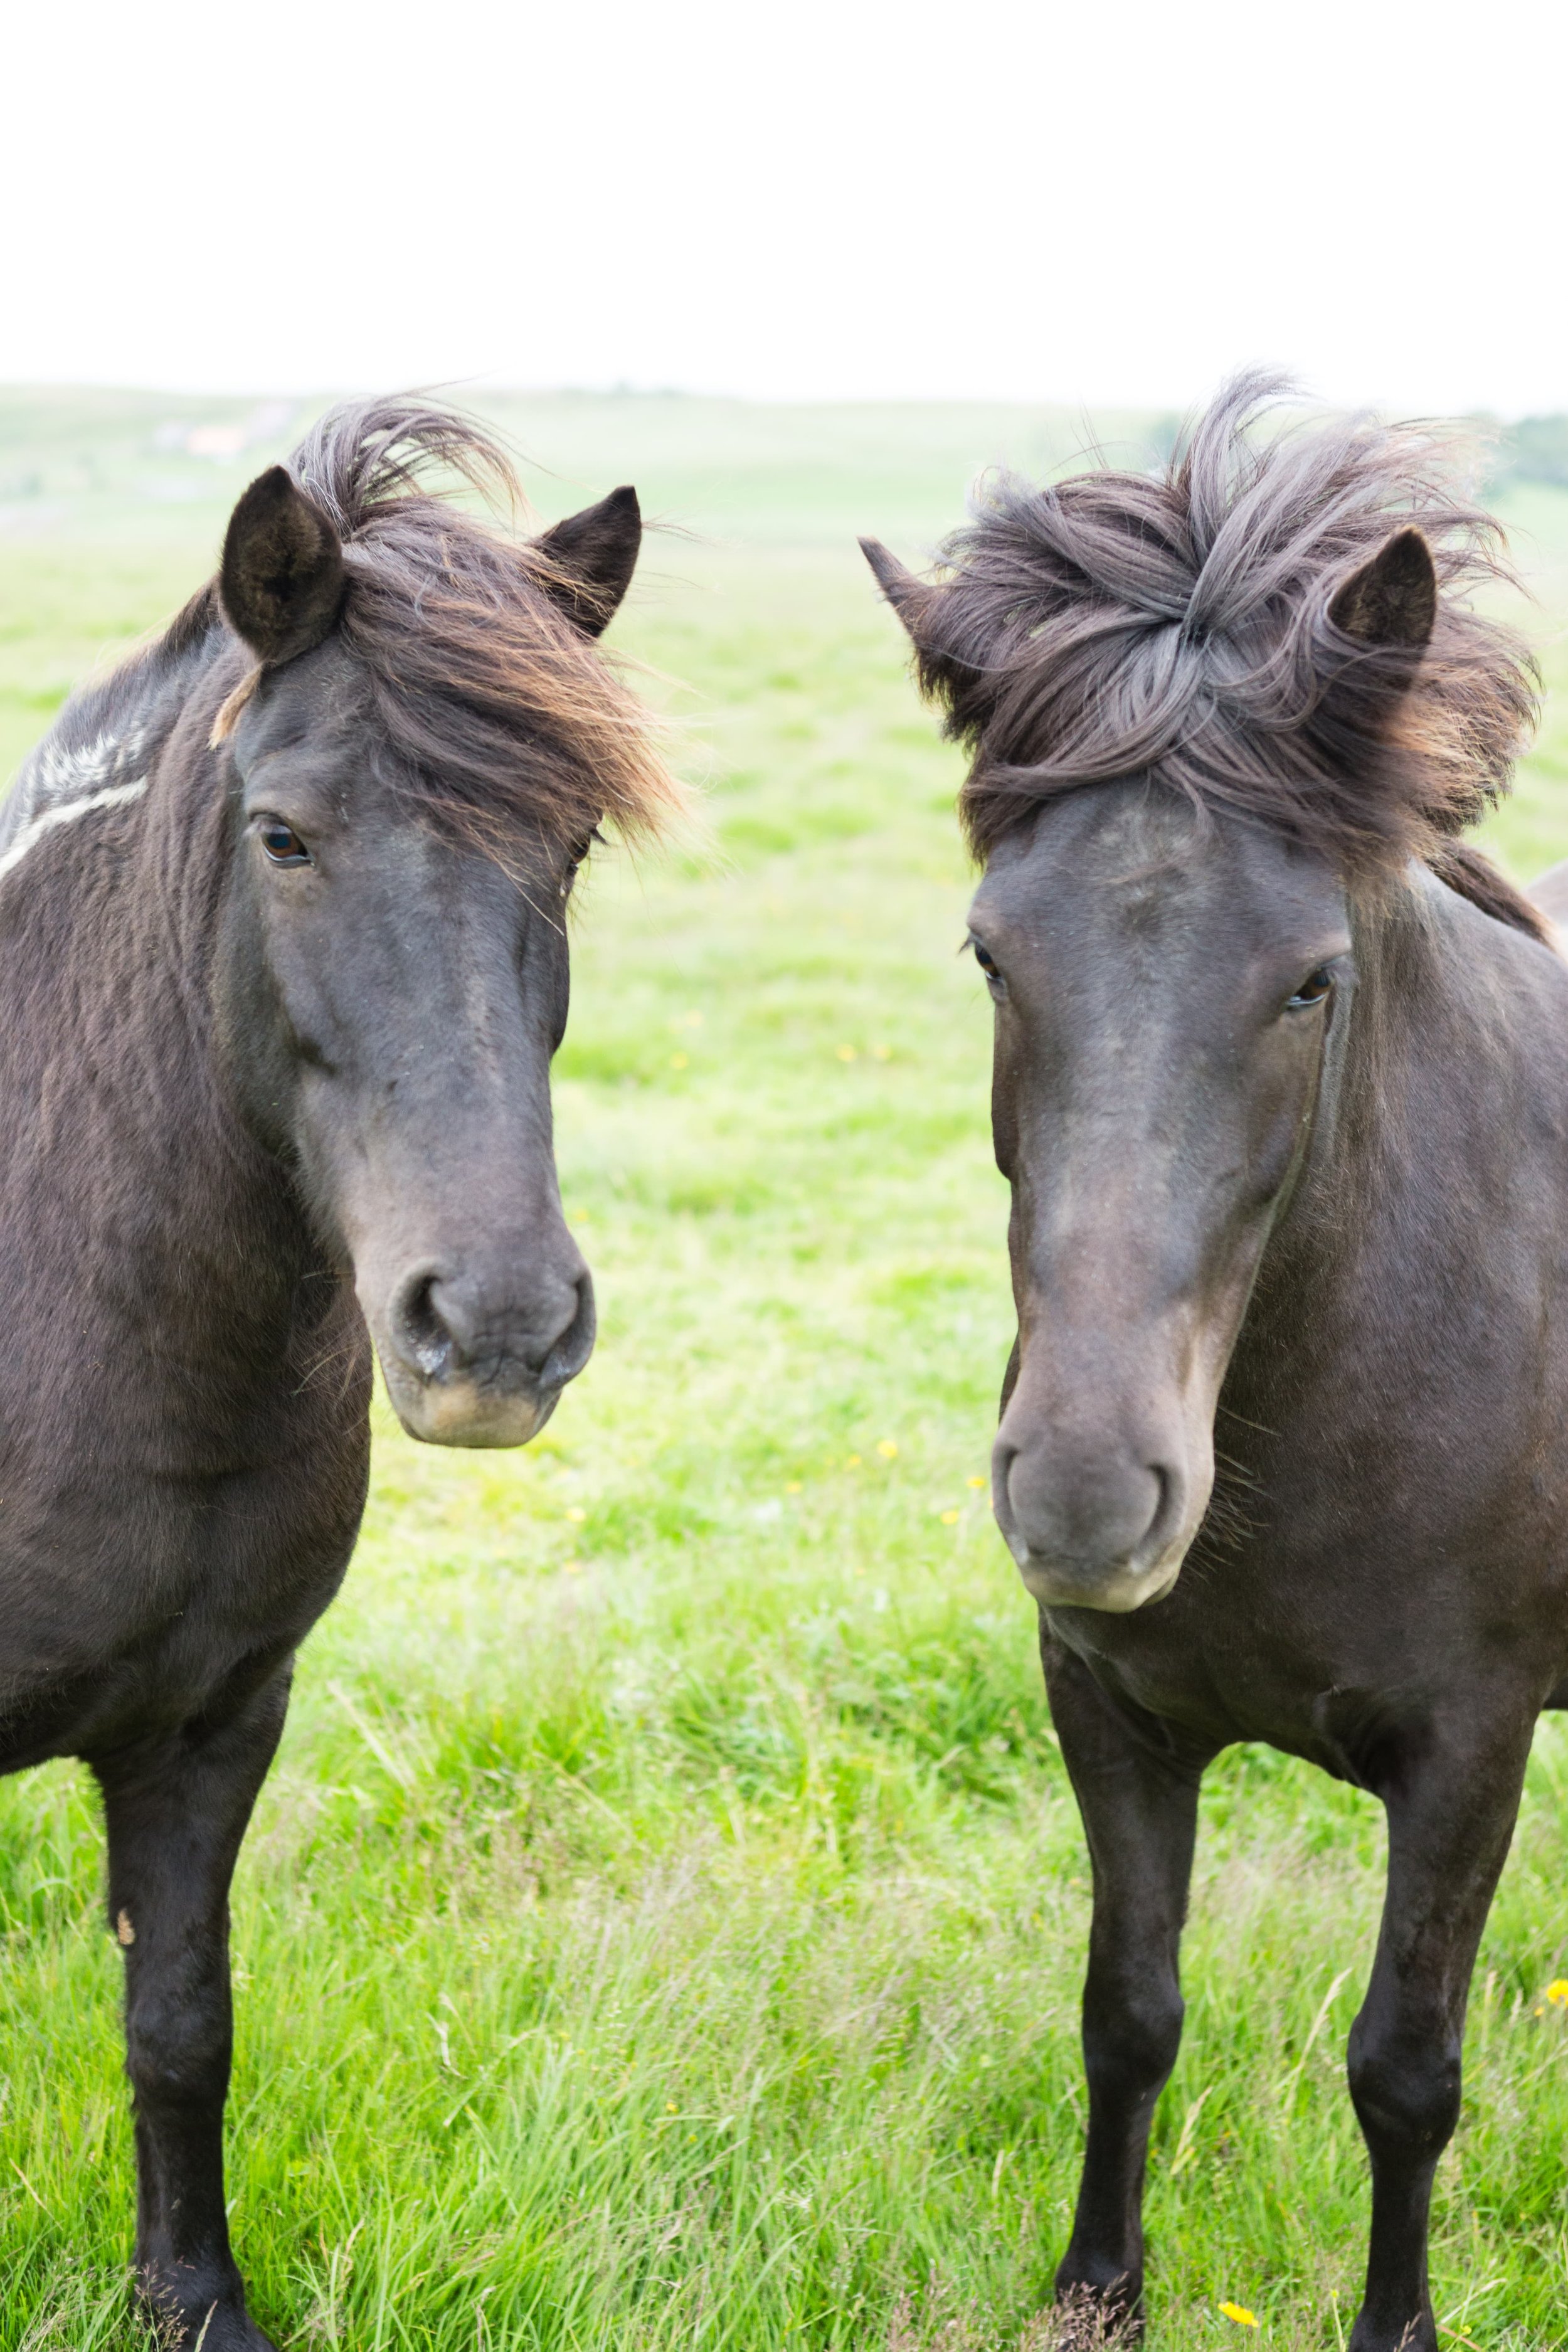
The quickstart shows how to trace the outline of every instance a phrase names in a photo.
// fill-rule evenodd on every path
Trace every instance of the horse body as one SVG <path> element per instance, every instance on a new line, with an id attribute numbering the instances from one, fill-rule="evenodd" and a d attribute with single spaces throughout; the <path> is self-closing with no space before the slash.
<path id="1" fill-rule="evenodd" d="M 110 1920 L 127 1963 L 127 2061 L 136 2099 L 139 2289 L 172 2346 L 264 2352 L 227 2242 L 221 2138 L 231 2043 L 226 1899 L 241 1838 L 282 1728 L 294 1651 L 342 1579 L 365 1497 L 373 1337 L 405 1424 L 437 1443 L 516 1444 L 539 1428 L 593 1345 L 592 1286 L 560 1212 L 551 1139 L 549 1066 L 567 1015 L 565 900 L 599 816 L 651 822 L 667 782 L 593 644 L 629 581 L 640 524 L 628 491 L 520 548 L 419 491 L 418 472 L 432 458 L 504 478 L 504 461 L 476 428 L 442 412 L 397 404 L 339 412 L 239 501 L 220 574 L 152 649 L 68 707 L 0 817 L 0 1245 L 8 1297 L 0 1382 L 0 1769 L 69 1754 L 89 1761 L 104 1792 Z"/>
<path id="2" fill-rule="evenodd" d="M 1357 1013 L 1380 1029 L 1384 1074 L 1377 1124 L 1356 1118 L 1354 1065 L 1329 1072 L 1292 1203 L 1272 1232 L 1219 1394 L 1220 1507 L 1159 1606 L 1131 1612 L 1048 1607 L 1049 1638 L 1091 1665 L 1101 1685 L 1211 1752 L 1232 1740 L 1262 1739 L 1365 1788 L 1379 1788 L 1401 1739 L 1440 1717 L 1538 1711 L 1568 1668 L 1568 971 L 1553 953 L 1426 880 L 1414 900 L 1369 923 L 1357 945 Z M 1419 1152 L 1390 1148 L 1398 1133 L 1423 1140 Z"/>
<path id="3" fill-rule="evenodd" d="M 1019 1324 L 993 1462 L 995 1516 L 1039 1609 L 1047 1685 L 1094 1864 L 1094 1906 L 1082 2026 L 1090 2107 L 1082 2181 L 1058 2292 L 1115 2327 L 1142 2325 L 1142 2194 L 1149 2125 L 1183 2026 L 1178 1962 L 1203 1769 L 1230 1741 L 1265 1739 L 1378 1795 L 1389 1821 L 1389 1874 L 1378 1954 L 1349 2046 L 1350 2086 L 1372 2159 L 1373 2207 L 1366 2290 L 1351 2352 L 1436 2352 L 1426 2248 L 1431 2180 L 1458 2115 L 1460 2042 L 1472 1960 L 1511 1832 L 1534 1720 L 1568 1676 L 1568 972 L 1538 914 L 1454 837 L 1504 784 L 1531 700 L 1521 650 L 1464 600 L 1489 575 L 1486 521 L 1456 500 L 1429 445 L 1360 425 L 1249 440 L 1250 385 L 1217 402 L 1163 479 L 1100 471 L 1042 492 L 1004 478 L 947 548 L 947 578 L 924 583 L 867 547 L 934 692 L 975 754 L 963 811 L 985 872 L 971 912 L 972 940 L 996 1004 L 993 1129 L 1014 1202 L 1009 1243 Z"/>
<path id="4" fill-rule="evenodd" d="M 134 743 L 143 793 L 43 831 L 0 883 L 0 959 L 8 1001 L 0 1036 L 0 1245 L 12 1302 L 0 1377 L 0 1486 L 5 1526 L 5 1612 L 0 1634 L 0 1759 L 8 1769 L 59 1752 L 90 1756 L 205 1714 L 249 1664 L 287 1655 L 337 1589 L 363 1504 L 369 1360 L 363 1324 L 271 1160 L 236 1120 L 206 1033 L 227 813 L 178 726 L 146 724 L 168 680 L 131 675 L 109 689 L 129 707 L 67 714 L 66 743 L 88 718 L 94 744 Z M 206 646 L 169 663 L 198 742 L 240 664 L 216 630 Z M 27 772 L 18 782 L 12 838 L 29 824 Z"/>

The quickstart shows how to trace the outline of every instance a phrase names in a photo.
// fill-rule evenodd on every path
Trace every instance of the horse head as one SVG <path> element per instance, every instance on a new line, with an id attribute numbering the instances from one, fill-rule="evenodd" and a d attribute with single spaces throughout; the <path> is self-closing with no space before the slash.
<path id="1" fill-rule="evenodd" d="M 663 788 L 631 703 L 593 646 L 629 583 L 641 536 L 637 499 L 627 488 L 521 546 L 413 488 L 413 464 L 432 453 L 474 468 L 499 460 L 476 433 L 439 412 L 380 419 L 352 411 L 327 421 L 288 469 L 274 467 L 242 496 L 228 528 L 219 582 L 223 613 L 247 658 L 213 730 L 226 758 L 234 835 L 217 986 L 223 1059 L 249 1125 L 291 1168 L 317 1234 L 356 1291 L 398 1416 L 412 1435 L 438 1444 L 489 1447 L 526 1442 L 588 1359 L 595 1335 L 593 1281 L 563 1215 L 553 1157 L 549 1069 L 568 1017 L 568 898 L 601 819 L 637 825 Z"/>
<path id="2" fill-rule="evenodd" d="M 994 1454 L 994 1514 L 1029 1590 L 1043 1603 L 1129 1612 L 1170 1592 L 1211 1502 L 1220 1394 L 1270 1241 L 1291 1208 L 1333 1089 L 1352 1008 L 1360 919 L 1428 868 L 1527 929 L 1535 926 L 1502 879 L 1451 839 L 1503 776 L 1529 703 L 1524 675 L 1507 635 L 1438 589 L 1486 572 L 1475 519 L 1426 491 L 1405 439 L 1356 424 L 1250 451 L 1244 431 L 1259 386 L 1244 382 L 1214 410 L 1164 478 L 1108 470 L 1043 489 L 1003 477 L 945 549 L 946 578 L 918 580 L 873 541 L 865 552 L 914 645 L 921 680 L 974 756 L 962 810 L 984 876 L 972 907 L 970 940 L 994 1003 L 994 1129 L 997 1160 L 1012 1187 L 1011 1255 L 1018 1327 Z"/>

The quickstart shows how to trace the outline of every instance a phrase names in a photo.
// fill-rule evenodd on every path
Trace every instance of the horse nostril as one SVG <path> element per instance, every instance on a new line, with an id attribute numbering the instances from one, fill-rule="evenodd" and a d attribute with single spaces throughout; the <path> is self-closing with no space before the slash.
<path id="1" fill-rule="evenodd" d="M 455 1346 L 452 1330 L 436 1305 L 435 1294 L 440 1277 L 433 1269 L 409 1276 L 402 1286 L 393 1308 L 393 1320 L 398 1339 L 407 1355 L 426 1380 L 438 1381 L 447 1378 L 454 1368 Z"/>
<path id="2" fill-rule="evenodd" d="M 580 1371 L 591 1354 L 595 1337 L 595 1308 L 591 1277 L 578 1260 L 578 1272 L 550 1270 L 537 1287 L 518 1297 L 507 1285 L 498 1297 L 485 1282 L 464 1273 L 426 1266 L 407 1274 L 395 1293 L 390 1316 L 393 1340 L 403 1360 L 426 1382 L 439 1386 L 464 1377 L 508 1389 L 521 1386 L 557 1391 Z"/>
<path id="3" fill-rule="evenodd" d="M 1009 1476 L 1020 1449 L 1015 1444 L 1000 1437 L 994 1444 L 992 1456 L 992 1491 L 994 1510 L 1000 1519 L 1010 1515 Z"/>
<path id="4" fill-rule="evenodd" d="M 585 1266 L 576 1279 L 574 1310 L 569 1322 L 549 1349 L 541 1371 L 541 1386 L 547 1391 L 563 1386 L 582 1370 L 592 1352 L 596 1332 L 596 1312 L 592 1277 Z"/>

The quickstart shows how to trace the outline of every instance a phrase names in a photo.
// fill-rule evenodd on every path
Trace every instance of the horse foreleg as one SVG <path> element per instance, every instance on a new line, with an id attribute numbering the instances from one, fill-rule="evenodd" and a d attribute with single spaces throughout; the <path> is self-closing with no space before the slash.
<path id="1" fill-rule="evenodd" d="M 1100 2324 L 1140 2329 L 1143 2283 L 1142 2196 L 1148 2138 L 1154 2105 L 1176 2060 L 1184 2013 L 1177 1963 L 1194 1852 L 1197 1795 L 1205 1757 L 1169 1759 L 1138 1738 L 1079 1660 L 1047 1635 L 1041 1645 L 1054 1721 L 1084 1822 L 1092 1865 L 1093 1911 L 1082 2016 L 1082 2043 L 1089 2094 L 1087 2145 L 1072 2237 L 1055 2280 L 1058 2303 L 1090 2305 Z"/>
<path id="2" fill-rule="evenodd" d="M 133 2088 L 138 2180 L 137 2273 L 140 2294 L 165 2344 L 192 2352 L 273 2352 L 268 2340 L 249 2320 L 226 2223 L 222 2133 L 232 2046 L 227 1897 L 237 1853 L 282 1727 L 288 1688 L 287 1674 L 276 1676 L 216 1727 L 195 1724 L 171 1737 L 91 1759 L 104 1795 L 109 1841 L 109 1915 L 125 1961 L 127 2070 Z"/>
<path id="3" fill-rule="evenodd" d="M 1349 2041 L 1349 2085 L 1372 2161 L 1373 2212 L 1365 2298 L 1350 2340 L 1352 2352 L 1436 2352 L 1438 2338 L 1426 2281 L 1428 2214 L 1435 2168 L 1458 2119 L 1464 2018 L 1476 1950 L 1512 1832 L 1534 1717 L 1527 1705 L 1502 1724 L 1442 1727 L 1384 1776 L 1390 1860 L 1382 1928 L 1368 1991 Z"/>

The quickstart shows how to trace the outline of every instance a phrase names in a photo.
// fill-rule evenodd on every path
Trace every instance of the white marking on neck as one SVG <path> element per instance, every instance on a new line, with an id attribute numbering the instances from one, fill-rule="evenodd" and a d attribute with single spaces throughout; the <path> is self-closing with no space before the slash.
<path id="1" fill-rule="evenodd" d="M 67 748 L 47 739 L 24 767 L 5 812 L 7 818 L 21 820 L 9 844 L 0 850 L 0 880 L 15 868 L 46 833 L 97 811 L 133 801 L 147 790 L 147 778 L 134 774 L 146 748 L 146 730 L 137 726 L 122 736 L 102 732 L 87 744 Z"/>
<path id="2" fill-rule="evenodd" d="M 11 845 L 0 856 L 0 880 L 23 860 L 40 837 L 50 831 L 101 809 L 132 802 L 142 796 L 147 790 L 146 778 L 132 782 L 104 789 L 79 800 L 46 807 L 24 825 Z"/>
<path id="3" fill-rule="evenodd" d="M 48 740 L 39 746 L 24 769 L 22 782 L 30 807 L 74 800 L 110 784 L 138 762 L 145 743 L 145 731 L 138 727 L 122 737 L 102 732 L 87 744 L 67 748 Z"/>

